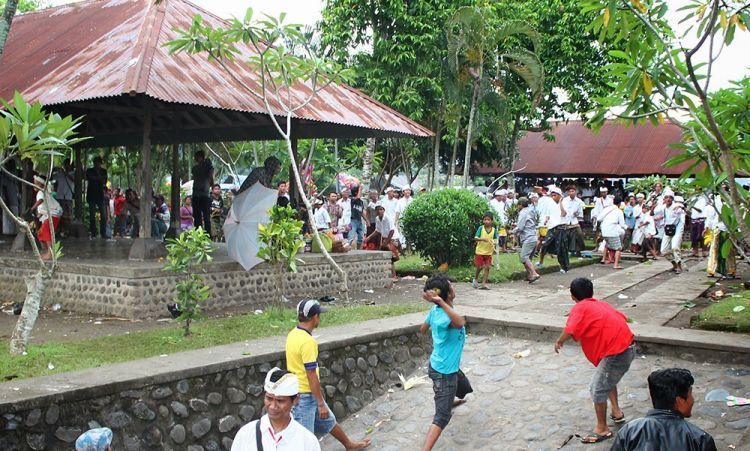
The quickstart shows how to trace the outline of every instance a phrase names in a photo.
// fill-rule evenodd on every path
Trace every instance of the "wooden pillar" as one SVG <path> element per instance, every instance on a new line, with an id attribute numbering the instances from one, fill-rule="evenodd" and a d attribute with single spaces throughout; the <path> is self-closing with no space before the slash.
<path id="1" fill-rule="evenodd" d="M 173 144 L 172 149 L 171 161 L 172 165 L 171 172 L 171 185 L 170 200 L 171 204 L 170 219 L 170 228 L 167 234 L 168 237 L 175 237 L 179 235 L 181 222 L 180 217 L 180 206 L 181 202 L 180 193 L 180 188 L 181 184 L 179 163 L 180 163 L 179 155 L 181 146 L 183 145 Z"/>
<path id="2" fill-rule="evenodd" d="M 150 103 L 144 104 L 144 111 L 143 115 L 144 119 L 141 153 L 140 184 L 140 198 L 139 223 L 140 237 L 134 241 L 130 250 L 129 259 L 142 261 L 162 257 L 166 255 L 166 251 L 165 247 L 162 243 L 152 239 L 151 228 L 151 222 L 152 214 L 151 210 L 152 190 L 152 180 L 151 157 L 152 107 Z"/>
<path id="3" fill-rule="evenodd" d="M 76 145 L 75 151 L 74 174 L 74 218 L 75 222 L 83 223 L 83 214 L 84 210 L 83 203 L 83 177 L 84 171 L 82 157 L 82 149 Z"/>
<path id="4" fill-rule="evenodd" d="M 150 104 L 146 106 L 144 113 L 144 121 L 141 152 L 141 161 L 140 212 L 140 217 L 139 226 L 140 238 L 145 239 L 151 238 L 151 219 L 152 179 L 151 156 L 152 147 L 151 142 L 152 120 L 152 112 Z"/>
<path id="5" fill-rule="evenodd" d="M 302 193 L 298 192 L 295 180 L 293 164 L 299 164 L 298 147 L 298 140 L 296 137 L 292 137 L 292 142 L 291 140 L 293 154 L 294 156 L 294 161 L 290 163 L 289 173 L 288 178 L 288 186 L 289 188 L 288 192 L 290 199 L 294 199 L 297 205 L 301 205 L 302 197 Z"/>

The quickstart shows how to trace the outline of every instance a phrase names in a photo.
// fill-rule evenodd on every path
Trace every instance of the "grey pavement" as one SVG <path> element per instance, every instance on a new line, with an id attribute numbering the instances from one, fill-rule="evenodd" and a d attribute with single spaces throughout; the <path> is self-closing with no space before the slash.
<path id="1" fill-rule="evenodd" d="M 493 336 L 471 335 L 467 338 L 462 365 L 475 390 L 466 404 L 455 409 L 453 417 L 435 448 L 439 450 L 556 450 L 571 433 L 586 434 L 594 426 L 594 415 L 588 388 L 593 369 L 575 343 L 568 342 L 560 354 L 555 354 L 552 342 L 542 342 Z M 688 360 L 680 358 L 638 354 L 629 371 L 621 382 L 619 399 L 628 419 L 641 417 L 651 408 L 646 379 L 651 370 L 668 367 L 682 367 L 691 370 L 696 380 L 693 390 L 696 400 L 691 421 L 714 436 L 718 449 L 748 449 L 740 442 L 742 434 L 750 423 L 750 407 L 727 407 L 723 401 L 706 401 L 707 396 L 720 398 L 727 394 L 750 397 L 750 364 L 742 367 Z M 393 392 L 376 400 L 345 421 L 342 426 L 351 435 L 358 438 L 368 435 L 373 441 L 372 450 L 408 450 L 420 448 L 434 412 L 432 386 L 429 382 L 406 391 L 399 387 L 393 387 Z M 606 450 L 611 446 L 612 440 L 596 445 L 584 445 L 574 438 L 563 450 Z M 343 449 L 331 436 L 322 440 L 323 450 L 339 450 Z M 526 349 L 530 350 L 529 357 L 516 359 L 511 355 Z M 415 375 L 425 375 L 426 359 Z"/>

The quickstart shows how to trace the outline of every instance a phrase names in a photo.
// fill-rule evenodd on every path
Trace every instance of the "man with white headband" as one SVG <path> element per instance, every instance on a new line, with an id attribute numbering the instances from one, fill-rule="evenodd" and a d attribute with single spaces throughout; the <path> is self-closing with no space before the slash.
<path id="1" fill-rule="evenodd" d="M 294 450 L 307 451 L 320 451 L 320 446 L 316 436 L 292 418 L 291 411 L 297 400 L 299 392 L 299 385 L 297 377 L 293 374 L 278 368 L 273 368 L 266 375 L 264 387 L 265 392 L 264 406 L 267 413 L 259 419 L 245 425 L 238 431 L 232 444 L 232 451 Z"/>

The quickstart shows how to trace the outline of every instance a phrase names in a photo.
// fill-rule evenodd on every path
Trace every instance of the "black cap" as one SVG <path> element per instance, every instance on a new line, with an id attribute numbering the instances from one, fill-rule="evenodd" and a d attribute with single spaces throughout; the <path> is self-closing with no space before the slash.
<path id="1" fill-rule="evenodd" d="M 317 300 L 313 299 L 309 299 L 300 301 L 297 306 L 298 315 L 306 318 L 310 318 L 318 314 L 323 313 L 327 311 L 327 309 L 323 308 Z"/>

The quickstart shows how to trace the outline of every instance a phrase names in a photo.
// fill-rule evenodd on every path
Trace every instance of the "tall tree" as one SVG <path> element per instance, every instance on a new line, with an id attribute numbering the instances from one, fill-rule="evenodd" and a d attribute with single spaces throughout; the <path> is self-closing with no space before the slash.
<path id="1" fill-rule="evenodd" d="M 523 22 L 517 21 L 505 23 L 494 20 L 492 11 L 486 8 L 462 7 L 457 10 L 447 23 L 446 32 L 448 38 L 449 60 L 452 72 L 460 78 L 467 78 L 471 80 L 472 88 L 466 137 L 466 145 L 462 186 L 466 188 L 469 184 L 475 119 L 479 105 L 480 94 L 484 91 L 489 99 L 505 98 L 506 86 L 509 74 L 515 74 L 526 84 L 531 95 L 530 103 L 535 106 L 539 100 L 544 86 L 544 70 L 537 54 L 539 43 L 536 31 Z M 508 122 L 507 110 L 501 101 L 496 111 L 498 115 L 495 122 L 502 124 Z M 528 49 L 524 44 L 524 40 L 529 42 Z"/>

